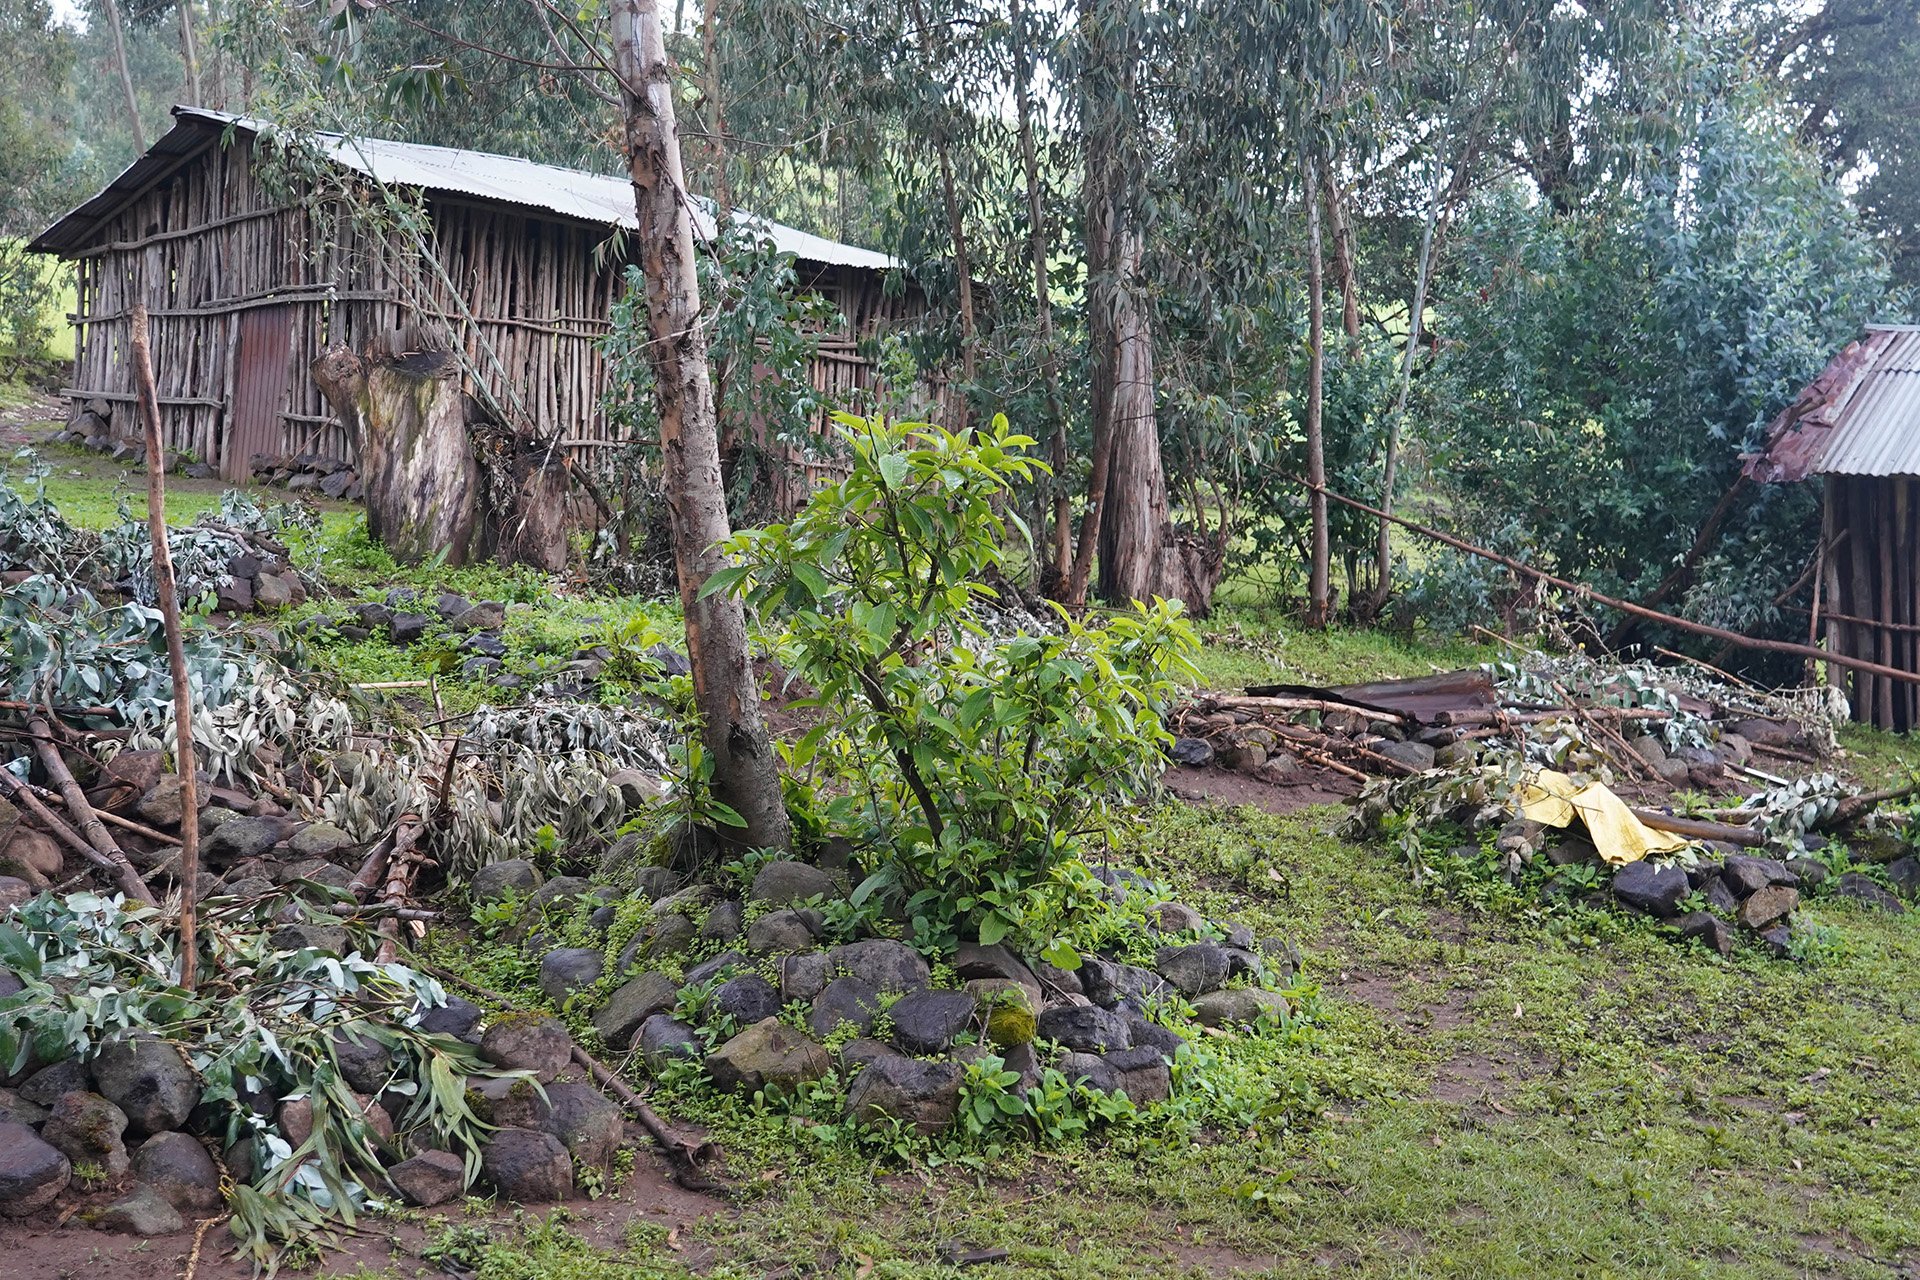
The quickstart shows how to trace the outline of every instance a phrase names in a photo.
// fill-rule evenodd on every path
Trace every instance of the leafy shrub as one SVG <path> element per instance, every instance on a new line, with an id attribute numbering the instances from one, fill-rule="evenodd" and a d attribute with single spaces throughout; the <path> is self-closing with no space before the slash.
<path id="1" fill-rule="evenodd" d="M 1002 417 L 971 438 L 933 425 L 841 416 L 853 464 L 848 478 L 816 495 L 792 522 L 738 534 L 728 543 L 737 565 L 713 577 L 705 590 L 740 590 L 754 607 L 786 613 L 779 656 L 817 692 L 797 704 L 824 717 L 787 752 L 791 771 L 810 774 L 824 805 L 824 826 L 878 849 L 857 901 L 882 890 L 905 899 L 915 941 L 934 944 L 966 925 L 989 944 L 1048 918 L 1051 890 L 1088 845 L 1124 823 L 1125 805 L 1154 785 L 1169 736 L 1158 717 L 1196 643 L 1176 604 L 1135 607 L 1089 627 L 1058 611 L 1058 629 L 1045 634 L 990 635 L 970 611 L 996 596 L 986 580 L 1003 566 L 1011 529 L 1026 530 L 998 508 L 1014 481 L 1028 481 L 1040 468 Z"/>

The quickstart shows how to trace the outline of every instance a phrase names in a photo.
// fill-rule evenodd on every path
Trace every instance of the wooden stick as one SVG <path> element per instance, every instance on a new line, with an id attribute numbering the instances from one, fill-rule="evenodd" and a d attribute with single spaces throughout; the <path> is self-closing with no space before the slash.
<path id="1" fill-rule="evenodd" d="M 177 589 L 166 529 L 163 444 L 150 346 L 149 321 L 145 301 L 136 301 L 132 308 L 130 346 L 141 420 L 144 427 L 149 490 L 148 521 L 156 589 L 167 645 L 176 724 L 175 767 L 181 782 L 182 811 L 178 881 L 180 885 L 181 985 L 191 992 L 197 985 L 196 901 L 198 894 L 199 853 L 197 761 L 192 734 L 192 690 L 185 656 Z"/>
<path id="2" fill-rule="evenodd" d="M 1716 639 L 1737 647 L 1809 658 L 1899 682 L 1920 684 L 1920 672 L 1910 671 L 1840 653 L 1816 649 L 1794 642 L 1758 638 L 1681 618 L 1603 594 L 1581 584 L 1535 568 L 1524 563 L 1336 493 L 1321 486 L 1327 498 L 1351 508 L 1384 519 L 1467 554 L 1486 559 L 1612 609 L 1698 635 Z M 1287 477 L 1311 490 L 1313 486 L 1297 476 Z"/>
<path id="3" fill-rule="evenodd" d="M 1865 793 L 1843 799 L 1829 818 L 1818 826 L 1821 831 L 1842 831 L 1857 825 L 1879 804 L 1908 798 L 1920 792 L 1920 777 L 1899 786 Z"/>
<path id="4" fill-rule="evenodd" d="M 1653 829 L 1682 835 L 1692 839 L 1720 841 L 1747 847 L 1761 847 L 1767 843 L 1766 836 L 1750 827 L 1729 825 L 1681 817 L 1653 810 L 1634 807 L 1630 811 L 1645 825 Z"/>
<path id="5" fill-rule="evenodd" d="M 348 886 L 349 891 L 356 899 L 364 902 L 366 895 L 381 878 L 395 847 L 397 830 L 384 836 L 373 846 L 361 867 Z"/>
<path id="6" fill-rule="evenodd" d="M 130 898 L 149 906 L 158 905 L 153 895 L 90 805 L 56 747 L 44 720 L 36 717 L 29 721 L 29 729 L 35 736 L 35 749 L 42 766 L 63 797 L 68 810 L 86 841 L 106 861 L 101 865 L 112 869 L 117 882 Z"/>
<path id="7" fill-rule="evenodd" d="M 1296 742 L 1289 740 L 1281 744 L 1284 749 L 1319 767 L 1327 769 L 1364 783 L 1371 781 L 1370 775 Z"/>
<path id="8" fill-rule="evenodd" d="M 177 846 L 181 844 L 180 840 L 176 837 L 121 816 L 107 809 L 95 808 L 94 815 L 102 821 L 154 841 Z M 65 807 L 65 797 L 57 792 L 46 792 L 36 787 L 34 791 L 47 801 Z"/>
<path id="9" fill-rule="evenodd" d="M 393 848 L 381 901 L 391 912 L 404 909 L 415 873 L 426 860 L 414 847 L 426 829 L 415 814 L 402 815 L 395 829 Z M 397 960 L 400 937 L 400 918 L 396 915 L 390 915 L 381 920 L 378 930 L 382 938 L 376 957 L 378 963 L 387 964 Z"/>
<path id="10" fill-rule="evenodd" d="M 1334 700 L 1299 697 L 1234 695 L 1216 694 L 1207 696 L 1203 701 L 1224 709 L 1295 711 L 1341 712 L 1358 715 L 1370 720 L 1394 722 L 1403 724 L 1412 723 L 1414 718 L 1406 714 L 1383 710 L 1374 710 Z"/>

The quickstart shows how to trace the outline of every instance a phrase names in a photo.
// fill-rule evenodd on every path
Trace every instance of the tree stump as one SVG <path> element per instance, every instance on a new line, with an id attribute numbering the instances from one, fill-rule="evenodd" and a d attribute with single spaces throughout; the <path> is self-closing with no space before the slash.
<path id="1" fill-rule="evenodd" d="M 421 351 L 377 360 L 338 346 L 323 353 L 312 365 L 313 378 L 354 439 L 370 533 L 399 560 L 414 564 L 443 554 L 448 565 L 465 564 L 475 552 L 482 476 L 469 441 L 466 403 L 457 356 L 449 351 Z"/>

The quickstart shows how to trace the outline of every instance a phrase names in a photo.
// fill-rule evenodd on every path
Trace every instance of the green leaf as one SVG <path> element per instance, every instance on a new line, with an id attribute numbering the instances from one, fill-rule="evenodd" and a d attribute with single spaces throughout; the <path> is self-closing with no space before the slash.
<path id="1" fill-rule="evenodd" d="M 980 945 L 987 946 L 997 944 L 1010 932 L 1012 925 L 1005 917 L 997 913 L 991 913 L 981 919 L 978 932 Z"/>
<path id="2" fill-rule="evenodd" d="M 1081 957 L 1071 943 L 1063 938 L 1055 938 L 1041 953 L 1041 959 L 1056 968 L 1068 971 L 1080 969 L 1082 962 Z"/>

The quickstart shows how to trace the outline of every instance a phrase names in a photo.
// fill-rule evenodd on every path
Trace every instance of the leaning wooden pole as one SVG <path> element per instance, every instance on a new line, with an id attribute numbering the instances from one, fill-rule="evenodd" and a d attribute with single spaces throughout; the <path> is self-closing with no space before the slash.
<path id="1" fill-rule="evenodd" d="M 1476 557 L 1483 558 L 1609 608 L 1690 633 L 1713 638 L 1738 648 L 1787 654 L 1840 666 L 1899 682 L 1920 684 L 1920 672 L 1908 671 L 1840 653 L 1791 642 L 1752 637 L 1721 628 L 1684 619 L 1634 603 L 1607 596 L 1585 586 L 1535 568 L 1524 563 L 1324 488 L 1294 474 L 1285 478 L 1323 494 L 1329 500 L 1394 523 L 1420 535 Z"/>
<path id="2" fill-rule="evenodd" d="M 148 526 L 151 541 L 156 595 L 163 620 L 173 692 L 176 730 L 175 767 L 181 781 L 182 809 L 178 881 L 180 886 L 181 985 L 191 991 L 197 980 L 196 914 L 199 868 L 197 761 L 192 735 L 192 694 L 185 654 L 176 583 L 170 553 L 165 522 L 164 458 L 159 411 L 150 347 L 149 318 L 145 302 L 135 302 L 131 314 L 131 346 L 139 412 L 144 430 L 148 476 Z"/>

